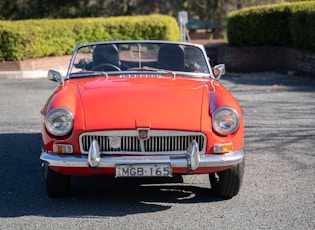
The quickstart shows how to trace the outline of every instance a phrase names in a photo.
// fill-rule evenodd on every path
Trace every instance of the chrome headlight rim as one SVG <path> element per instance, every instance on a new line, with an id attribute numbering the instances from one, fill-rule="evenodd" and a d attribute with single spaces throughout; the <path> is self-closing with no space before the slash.
<path id="1" fill-rule="evenodd" d="M 72 131 L 73 127 L 74 120 L 74 116 L 71 111 L 65 108 L 61 107 L 57 107 L 52 109 L 46 114 L 45 119 L 45 126 L 48 132 L 54 136 L 58 136 L 59 137 L 64 136 L 68 134 Z"/>
<path id="2" fill-rule="evenodd" d="M 236 111 L 236 110 L 231 107 L 225 106 L 224 106 L 217 108 L 212 114 L 212 126 L 215 132 L 219 134 L 219 135 L 226 136 L 230 135 L 234 133 L 238 130 L 240 123 L 240 116 Z"/>

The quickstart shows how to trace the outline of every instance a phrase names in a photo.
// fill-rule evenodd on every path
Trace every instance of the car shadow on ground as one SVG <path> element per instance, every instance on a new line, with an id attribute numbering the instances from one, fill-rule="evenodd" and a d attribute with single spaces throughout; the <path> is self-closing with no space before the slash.
<path id="1" fill-rule="evenodd" d="M 0 217 L 16 217 L 28 215 L 38 216 L 61 217 L 69 216 L 73 217 L 96 216 L 123 216 L 138 213 L 144 213 L 164 211 L 179 203 L 192 203 L 215 202 L 223 200 L 212 195 L 210 188 L 200 186 L 199 184 L 194 184 L 183 183 L 182 177 L 178 176 L 173 178 L 151 180 L 147 178 L 123 179 L 116 179 L 110 176 L 94 176 L 72 177 L 72 191 L 70 196 L 62 199 L 52 199 L 47 197 L 45 190 L 44 169 L 41 165 L 42 163 L 39 158 L 41 150 L 41 135 L 38 133 L 10 133 L 8 134 L 0 134 L 0 154 L 1 158 L 0 173 L 1 173 L 0 202 L 2 207 L 0 210 Z"/>

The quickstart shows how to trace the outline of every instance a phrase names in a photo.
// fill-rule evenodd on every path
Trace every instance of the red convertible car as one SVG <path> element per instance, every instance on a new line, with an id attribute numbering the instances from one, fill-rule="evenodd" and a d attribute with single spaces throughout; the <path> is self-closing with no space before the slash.
<path id="1" fill-rule="evenodd" d="M 63 197 L 70 193 L 71 175 L 89 175 L 104 174 L 119 177 L 171 177 L 175 175 L 208 174 L 212 193 L 229 199 L 238 193 L 242 182 L 244 167 L 243 139 L 244 135 L 244 122 L 243 111 L 231 93 L 219 83 L 219 79 L 225 72 L 225 67 L 222 63 L 212 69 L 203 46 L 189 43 L 161 41 L 116 41 L 91 43 L 77 46 L 73 53 L 67 73 L 64 78 L 58 71 L 49 70 L 48 78 L 59 83 L 41 111 L 43 148 L 40 158 L 45 164 L 46 191 L 49 197 Z"/>

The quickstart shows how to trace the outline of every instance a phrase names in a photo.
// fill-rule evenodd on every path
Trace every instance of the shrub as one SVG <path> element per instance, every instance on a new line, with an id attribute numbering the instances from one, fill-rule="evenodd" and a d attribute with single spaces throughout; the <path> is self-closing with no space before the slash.
<path id="1" fill-rule="evenodd" d="M 291 18 L 290 19 L 290 31 L 293 42 L 295 47 L 303 48 L 307 49 L 307 48 L 315 50 L 315 0 L 312 5 L 304 3 L 302 8 L 297 7 L 292 9 L 293 13 Z"/>
<path id="2" fill-rule="evenodd" d="M 18 60 L 23 59 L 23 47 L 22 43 L 23 37 L 20 33 L 13 32 L 9 30 L 0 30 L 0 61 L 11 60 Z"/>
<path id="3" fill-rule="evenodd" d="M 0 21 L 0 61 L 22 60 L 24 59 L 37 58 L 45 56 L 56 56 L 70 54 L 76 45 L 90 42 L 114 40 L 179 40 L 180 34 L 176 19 L 172 17 L 163 15 L 150 15 L 146 16 L 122 17 L 98 18 L 63 19 L 51 20 L 47 19 L 41 20 L 5 21 Z"/>
<path id="4" fill-rule="evenodd" d="M 239 46 L 286 46 L 298 48 L 304 48 L 315 49 L 315 38 L 314 34 L 315 22 L 315 1 L 308 1 L 306 2 L 297 2 L 291 3 L 270 5 L 266 6 L 245 8 L 239 11 L 233 12 L 229 14 L 227 32 L 229 43 L 230 45 Z"/>

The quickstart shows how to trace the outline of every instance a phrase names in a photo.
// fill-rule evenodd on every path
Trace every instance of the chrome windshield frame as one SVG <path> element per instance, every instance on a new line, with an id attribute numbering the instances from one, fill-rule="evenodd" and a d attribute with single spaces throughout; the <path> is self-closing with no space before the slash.
<path id="1" fill-rule="evenodd" d="M 67 72 L 64 80 L 66 80 L 70 79 L 72 67 L 74 66 L 74 62 L 78 53 L 79 50 L 85 47 L 102 45 L 117 44 L 115 45 L 128 44 L 156 44 L 160 45 L 164 44 L 177 45 L 189 46 L 199 48 L 203 55 L 204 56 L 209 73 L 202 73 L 182 72 L 178 72 L 180 75 L 187 76 L 195 77 L 204 78 L 204 77 L 209 78 L 209 77 L 215 79 L 211 66 L 204 47 L 203 45 L 185 42 L 161 41 L 163 40 L 126 40 L 122 41 L 113 41 L 95 42 L 78 45 L 75 48 L 72 54 Z M 112 74 L 110 74 L 109 72 L 107 76 Z M 120 72 L 123 73 L 124 71 Z"/>

